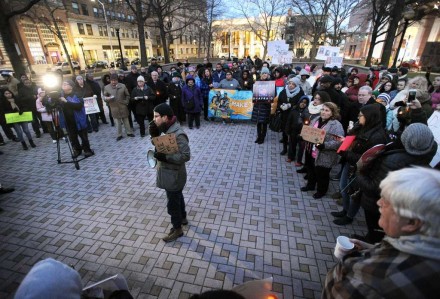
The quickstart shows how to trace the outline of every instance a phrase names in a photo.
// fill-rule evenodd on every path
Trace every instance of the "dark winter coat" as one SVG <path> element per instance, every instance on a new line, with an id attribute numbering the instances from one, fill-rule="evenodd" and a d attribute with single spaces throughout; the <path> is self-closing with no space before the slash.
<path id="1" fill-rule="evenodd" d="M 182 91 L 181 82 L 177 83 L 170 83 L 168 86 L 168 92 L 170 101 L 170 105 L 173 110 L 174 113 L 177 117 L 177 121 L 181 122 L 186 120 L 186 116 L 182 103 L 181 99 L 182 95 Z"/>
<path id="2" fill-rule="evenodd" d="M 156 95 L 156 99 L 153 102 L 154 107 L 162 103 L 165 103 L 168 98 L 168 92 L 166 84 L 162 81 L 161 80 L 157 80 L 155 84 L 151 78 L 149 78 L 146 83 L 153 91 Z"/>
<path id="3" fill-rule="evenodd" d="M 278 108 L 281 112 L 281 129 L 282 127 L 284 131 L 285 130 L 288 118 L 291 110 L 296 106 L 300 99 L 304 94 L 303 90 L 300 87 L 300 91 L 294 96 L 289 98 L 287 95 L 285 88 L 281 91 L 278 97 L 277 110 Z M 291 106 L 290 108 L 284 111 L 279 108 L 283 104 L 290 104 Z"/>
<path id="4" fill-rule="evenodd" d="M 137 87 L 132 90 L 131 95 L 130 102 L 131 102 L 135 112 L 138 115 L 153 115 L 153 103 L 155 100 L 156 96 L 151 89 L 146 85 L 144 85 L 143 89 L 141 89 Z M 134 99 L 137 97 L 142 97 L 142 99 Z M 146 99 L 143 97 L 147 96 L 148 98 Z"/>
<path id="5" fill-rule="evenodd" d="M 129 74 L 125 76 L 125 84 L 129 92 L 130 93 L 131 93 L 133 89 L 137 87 L 137 78 L 139 77 L 139 73 L 135 72 L 137 73 L 130 72 Z"/>
<path id="6" fill-rule="evenodd" d="M 303 126 L 303 124 L 305 120 L 310 118 L 310 114 L 308 111 L 308 102 L 307 105 L 304 109 L 300 109 L 299 105 L 294 106 L 290 111 L 289 116 L 288 116 L 285 128 L 285 133 L 291 136 L 298 135 L 299 135 Z"/>
<path id="7" fill-rule="evenodd" d="M 87 129 L 87 123 L 86 119 L 87 117 L 85 111 L 83 98 L 81 98 L 74 93 L 67 95 L 61 95 L 66 98 L 67 102 L 62 104 L 62 109 L 63 113 L 60 116 L 60 123 L 61 127 L 66 127 L 71 130 L 76 128 L 78 131 L 82 130 Z"/>
<path id="8" fill-rule="evenodd" d="M 430 162 L 436 153 L 437 149 L 437 145 L 436 142 L 430 152 L 426 154 L 418 156 L 407 153 L 400 142 L 396 142 L 386 147 L 389 148 L 358 174 L 356 180 L 361 192 L 361 204 L 364 209 L 371 211 L 378 211 L 377 202 L 380 198 L 380 190 L 379 186 L 381 181 L 387 176 L 389 172 L 402 169 L 413 165 L 424 166 L 428 166 Z"/>
<path id="9" fill-rule="evenodd" d="M 270 118 L 271 106 L 271 101 L 253 101 L 253 108 L 251 121 L 258 123 L 268 123 Z M 271 80 L 266 80 L 269 81 Z"/>
<path id="10" fill-rule="evenodd" d="M 28 87 L 24 85 L 18 89 L 18 95 L 16 98 L 16 103 L 20 108 L 21 111 L 36 112 L 36 103 L 35 105 L 36 97 L 36 87 L 33 83 L 32 85 Z"/>
<path id="11" fill-rule="evenodd" d="M 203 100 L 201 92 L 199 88 L 194 85 L 191 89 L 188 85 L 184 85 L 182 89 L 182 96 L 181 101 L 183 106 L 186 113 L 198 113 L 202 111 L 203 104 Z M 194 103 L 194 107 L 192 109 L 188 109 L 186 104 L 190 102 L 191 101 L 195 102 Z"/>

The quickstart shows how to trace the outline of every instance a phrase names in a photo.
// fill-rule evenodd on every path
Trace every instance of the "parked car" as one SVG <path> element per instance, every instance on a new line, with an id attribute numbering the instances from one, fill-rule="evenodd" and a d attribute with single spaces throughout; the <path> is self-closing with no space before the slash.
<path id="1" fill-rule="evenodd" d="M 13 76 L 15 76 L 15 74 L 13 70 L 9 69 L 3 69 L 1 70 L 0 71 L 0 86 L 6 84 L 6 80 L 3 76 L 3 74 L 9 74 Z"/>
<path id="2" fill-rule="evenodd" d="M 51 70 L 54 71 L 65 74 L 66 73 L 70 73 L 70 66 L 68 62 L 59 62 L 53 66 Z M 72 61 L 72 65 L 74 70 L 76 71 L 80 71 L 81 69 L 79 63 L 75 61 Z"/>
<path id="3" fill-rule="evenodd" d="M 229 57 L 229 53 L 219 53 L 218 57 L 224 59 L 228 59 Z M 235 56 L 232 52 L 230 55 L 231 59 L 237 58 L 237 56 Z"/>
<path id="4" fill-rule="evenodd" d="M 407 61 L 402 62 L 401 66 L 404 67 L 405 67 L 409 69 L 418 69 L 420 66 L 420 64 L 415 60 L 412 59 Z"/>
<path id="5" fill-rule="evenodd" d="M 141 61 L 140 58 L 136 58 L 131 61 L 131 65 L 140 65 Z"/>
<path id="6" fill-rule="evenodd" d="M 121 62 L 122 62 L 121 58 L 118 58 L 116 61 L 116 67 L 120 67 L 121 66 Z M 128 58 L 124 58 L 124 62 L 125 66 L 129 66 L 130 64 L 130 62 Z"/>
<path id="7" fill-rule="evenodd" d="M 104 61 L 97 61 L 93 63 L 90 67 L 91 68 L 99 68 L 104 69 L 108 68 L 108 62 Z"/>

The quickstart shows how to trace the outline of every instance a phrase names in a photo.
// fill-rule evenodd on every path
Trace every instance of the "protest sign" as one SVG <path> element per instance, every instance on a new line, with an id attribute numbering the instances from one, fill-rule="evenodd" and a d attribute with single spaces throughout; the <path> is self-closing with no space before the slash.
<path id="1" fill-rule="evenodd" d="M 83 98 L 84 102 L 85 111 L 87 115 L 90 114 L 99 113 L 100 111 L 97 101 L 95 97 L 86 97 L 88 98 Z"/>
<path id="2" fill-rule="evenodd" d="M 17 111 L 17 113 L 9 113 L 5 114 L 6 123 L 9 124 L 17 123 L 22 122 L 32 122 L 33 119 L 32 112 L 24 112 L 20 115 Z"/>
<path id="3" fill-rule="evenodd" d="M 327 57 L 335 57 L 339 56 L 339 51 L 340 51 L 339 47 L 324 46 L 320 46 L 318 50 L 317 54 L 315 58 L 321 60 L 327 60 Z"/>
<path id="4" fill-rule="evenodd" d="M 212 117 L 226 119 L 236 119 L 249 120 L 251 117 L 253 105 L 252 102 L 252 91 L 227 90 L 223 89 L 214 89 L 210 91 L 208 100 L 209 102 L 208 117 Z"/>
<path id="5" fill-rule="evenodd" d="M 258 81 L 254 83 L 253 88 L 253 100 L 256 101 L 271 101 L 274 99 L 276 90 L 275 87 L 275 81 Z"/>
<path id="6" fill-rule="evenodd" d="M 323 143 L 325 138 L 326 131 L 324 129 L 320 129 L 304 125 L 302 128 L 300 136 L 306 141 L 317 144 L 319 143 Z"/>
<path id="7" fill-rule="evenodd" d="M 152 138 L 152 143 L 153 143 L 155 147 L 157 152 L 167 154 L 173 154 L 178 152 L 178 147 L 176 139 L 176 135 L 173 133 L 171 134 L 167 134 Z"/>

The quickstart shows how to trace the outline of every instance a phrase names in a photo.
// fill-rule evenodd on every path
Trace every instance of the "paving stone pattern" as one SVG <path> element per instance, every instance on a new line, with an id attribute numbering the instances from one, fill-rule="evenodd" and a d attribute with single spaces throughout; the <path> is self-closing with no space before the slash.
<path id="1" fill-rule="evenodd" d="M 188 213 L 189 225 L 184 228 L 185 236 L 172 243 L 165 244 L 161 239 L 170 229 L 170 218 L 166 212 L 166 197 L 164 191 L 155 187 L 155 170 L 147 167 L 146 152 L 152 148 L 149 138 L 140 138 L 136 124 L 136 138 L 125 138 L 116 143 L 116 128 L 109 125 L 100 125 L 100 132 L 88 135 L 96 155 L 80 162 L 81 170 L 76 170 L 72 164 L 57 164 L 56 145 L 53 145 L 47 133 L 35 141 L 38 148 L 22 151 L 20 143 L 11 142 L 0 148 L 4 153 L 0 158 L 1 183 L 6 186 L 15 186 L 16 192 L 0 196 L 0 205 L 4 210 L 0 215 L 0 298 L 11 298 L 23 278 L 35 263 L 44 258 L 51 257 L 72 265 L 79 271 L 85 285 L 117 273 L 125 275 L 134 298 L 169 298 L 184 299 L 195 293 L 218 288 L 229 289 L 246 281 L 274 276 L 273 289 L 278 298 L 319 298 L 327 270 L 337 262 L 332 253 L 336 236 L 364 232 L 363 215 L 359 215 L 352 225 L 340 227 L 333 224 L 330 212 L 340 209 L 329 196 L 319 200 L 312 199 L 312 192 L 303 193 L 298 189 L 305 184 L 302 175 L 296 174 L 294 165 L 285 162 L 285 156 L 280 156 L 281 146 L 278 133 L 269 132 L 264 145 L 255 145 L 256 127 L 250 123 L 224 124 L 202 121 L 201 130 L 184 128 L 189 135 L 192 160 L 187 164 L 188 180 L 184 193 Z M 67 144 L 61 143 L 62 161 L 69 159 Z M 333 182 L 329 194 L 334 191 L 337 182 Z"/>

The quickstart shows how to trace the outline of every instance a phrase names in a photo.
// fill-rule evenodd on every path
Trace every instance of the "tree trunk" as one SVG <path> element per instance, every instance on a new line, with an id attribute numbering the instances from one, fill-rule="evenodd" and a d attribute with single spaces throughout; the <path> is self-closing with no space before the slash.
<path id="1" fill-rule="evenodd" d="M 381 58 L 381 64 L 388 66 L 391 57 L 393 45 L 395 40 L 395 37 L 399 22 L 402 18 L 403 13 L 405 6 L 405 0 L 396 0 L 395 6 L 391 11 L 391 16 L 387 33 L 387 37 L 386 37 Z"/>
<path id="2" fill-rule="evenodd" d="M 160 37 L 162 42 L 163 48 L 164 53 L 163 54 L 165 63 L 169 63 L 170 61 L 170 59 L 168 47 L 168 43 L 165 31 L 163 27 L 164 26 L 161 26 L 159 32 L 160 30 Z"/>
<path id="3" fill-rule="evenodd" d="M 13 68 L 15 73 L 18 74 L 26 73 L 26 69 L 22 62 L 22 61 L 15 47 L 14 40 L 14 36 L 11 30 L 10 22 L 7 21 L 5 14 L 5 10 L 1 8 L 0 13 L 0 32 L 4 45 L 5 49 Z"/>
<path id="4" fill-rule="evenodd" d="M 146 48 L 145 35 L 144 23 L 144 19 L 142 15 L 143 10 L 142 9 L 142 3 L 140 0 L 136 0 L 135 4 L 136 8 L 136 12 L 137 16 L 136 17 L 138 22 L 137 23 L 138 30 L 139 34 L 140 49 L 140 53 L 141 65 L 143 65 L 144 66 L 148 64 L 148 60 Z"/>

